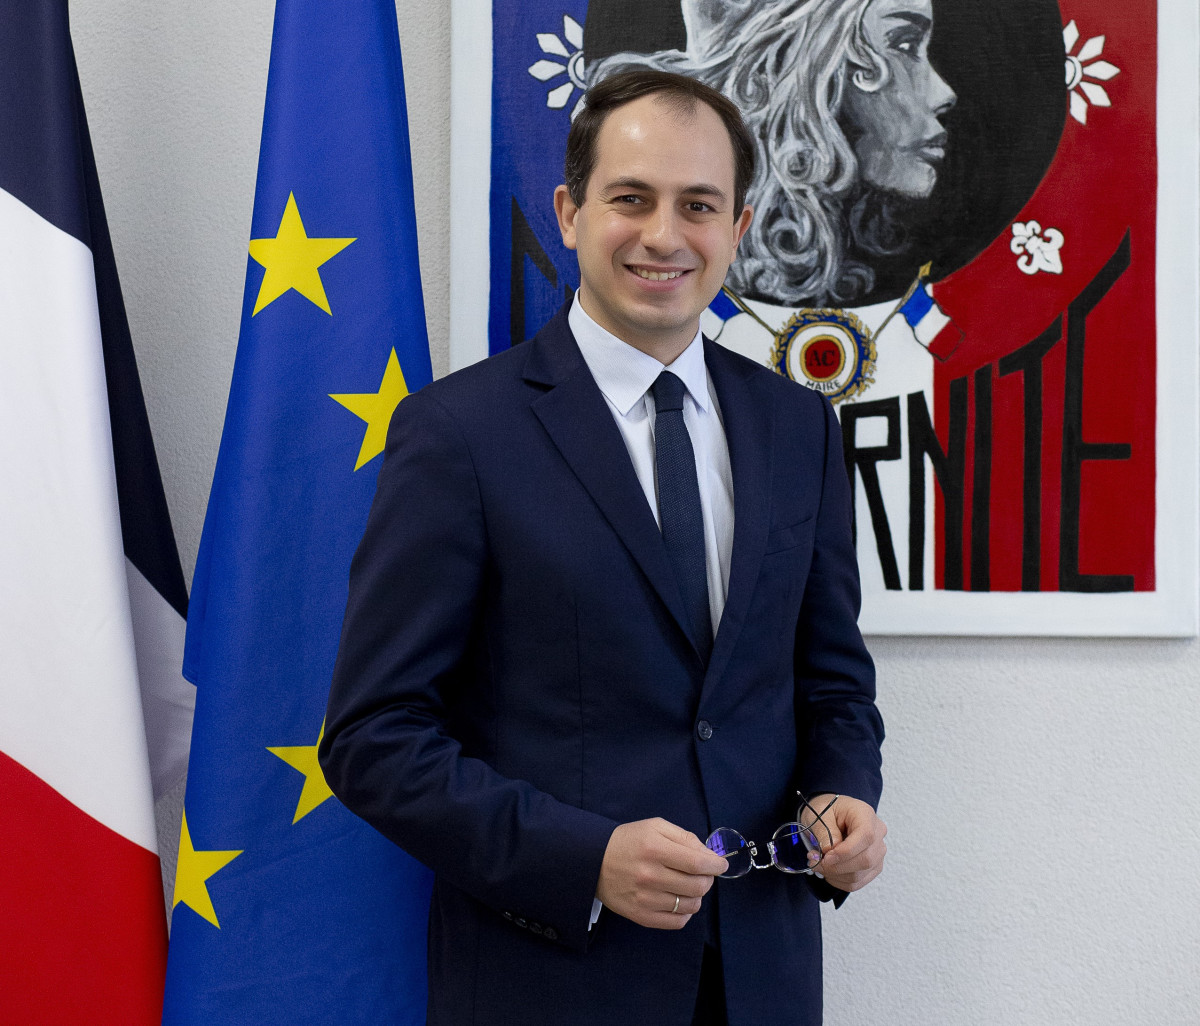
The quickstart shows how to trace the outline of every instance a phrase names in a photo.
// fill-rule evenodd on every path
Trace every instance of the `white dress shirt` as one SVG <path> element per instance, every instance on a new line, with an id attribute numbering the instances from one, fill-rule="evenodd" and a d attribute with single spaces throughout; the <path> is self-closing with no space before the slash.
<path id="1" fill-rule="evenodd" d="M 728 447 L 716 394 L 704 360 L 703 341 L 700 331 L 680 356 L 669 367 L 623 341 L 596 323 L 582 306 L 577 292 L 567 319 L 588 368 L 607 403 L 623 439 L 637 477 L 653 515 L 661 527 L 658 508 L 654 439 L 655 405 L 649 389 L 665 368 L 681 379 L 687 391 L 682 412 L 694 452 L 703 520 L 710 617 L 715 637 L 727 596 L 734 526 L 733 487 Z M 595 898 L 588 930 L 597 922 L 603 904 Z"/>
<path id="2" fill-rule="evenodd" d="M 711 625 L 715 637 L 727 595 L 734 526 L 733 487 L 728 447 L 716 395 L 705 364 L 702 337 L 699 331 L 683 353 L 668 367 L 613 335 L 594 321 L 583 308 L 577 293 L 569 313 L 569 324 L 586 363 L 613 415 L 652 513 L 659 524 L 654 440 L 655 404 L 649 390 L 662 371 L 668 369 L 683 381 L 686 388 L 683 415 L 694 452 L 702 512 Z"/>

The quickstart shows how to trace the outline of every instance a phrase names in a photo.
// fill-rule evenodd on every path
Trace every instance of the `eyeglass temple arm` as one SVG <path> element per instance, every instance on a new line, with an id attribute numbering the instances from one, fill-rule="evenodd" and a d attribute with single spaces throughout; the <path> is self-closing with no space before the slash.
<path id="1" fill-rule="evenodd" d="M 832 845 L 832 832 L 823 818 L 824 814 L 829 811 L 841 795 L 835 793 L 819 813 L 807 797 L 799 789 L 795 793 L 799 797 L 802 804 L 802 808 L 806 807 L 812 812 L 815 817 L 815 821 L 819 821 L 827 833 Z M 798 813 L 797 819 L 800 818 Z"/>

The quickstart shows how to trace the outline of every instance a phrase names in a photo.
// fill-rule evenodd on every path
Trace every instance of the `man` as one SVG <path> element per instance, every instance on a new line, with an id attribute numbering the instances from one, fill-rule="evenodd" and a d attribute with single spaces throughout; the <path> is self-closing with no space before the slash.
<path id="1" fill-rule="evenodd" d="M 580 292 L 531 342 L 426 387 L 397 408 L 369 522 L 352 570 L 350 596 L 320 756 L 329 784 L 344 803 L 437 872 L 429 922 L 430 1024 L 819 1023 L 821 997 L 818 899 L 861 887 L 881 870 L 884 826 L 875 816 L 882 728 L 874 703 L 873 669 L 856 626 L 858 590 L 839 428 L 825 400 L 700 338 L 697 319 L 719 288 L 752 215 L 743 198 L 753 170 L 753 148 L 734 106 L 704 85 L 658 71 L 637 71 L 597 85 L 570 132 L 566 183 L 554 196 L 564 243 L 579 254 Z M 773 870 L 713 884 L 728 866 L 699 839 L 724 826 L 762 843 L 796 814 L 796 792 L 835 794 L 822 882 Z"/>

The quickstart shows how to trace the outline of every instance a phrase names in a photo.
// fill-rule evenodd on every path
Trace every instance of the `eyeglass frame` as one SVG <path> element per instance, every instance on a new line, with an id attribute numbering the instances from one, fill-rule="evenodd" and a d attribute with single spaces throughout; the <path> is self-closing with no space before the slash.
<path id="1" fill-rule="evenodd" d="M 750 865 L 745 871 L 736 875 L 721 874 L 718 879 L 737 879 L 749 875 L 751 871 L 774 868 L 790 875 L 812 875 L 823 859 L 824 851 L 812 827 L 819 822 L 828 835 L 829 847 L 833 847 L 833 834 L 823 817 L 833 806 L 841 795 L 835 794 L 819 813 L 801 791 L 795 791 L 801 803 L 798 807 L 795 820 L 783 823 L 774 832 L 766 847 L 771 861 L 762 863 L 757 861 L 759 844 L 746 838 L 738 831 L 732 828 L 719 827 L 713 830 L 705 842 L 706 848 L 720 831 L 729 831 L 741 839 L 749 851 Z M 809 836 L 816 848 L 810 848 L 805 844 L 810 860 L 814 854 L 818 857 L 806 869 L 791 869 L 780 864 L 777 856 L 776 839 L 782 829 L 795 826 L 803 841 Z M 802 812 L 806 807 L 815 817 L 807 827 L 801 824 Z"/>

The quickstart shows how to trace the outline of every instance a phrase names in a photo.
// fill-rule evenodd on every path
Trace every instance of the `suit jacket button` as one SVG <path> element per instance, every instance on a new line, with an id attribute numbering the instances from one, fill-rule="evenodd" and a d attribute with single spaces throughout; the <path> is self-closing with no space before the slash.
<path id="1" fill-rule="evenodd" d="M 528 924 L 526 919 L 522 917 L 518 917 L 513 920 L 517 926 L 523 928 L 527 928 Z"/>
<path id="2" fill-rule="evenodd" d="M 543 932 L 543 928 L 541 924 L 536 922 L 531 922 L 529 926 L 530 931 L 540 936 Z"/>
<path id="3" fill-rule="evenodd" d="M 551 927 L 546 927 L 543 931 L 543 935 L 547 940 L 554 941 L 558 939 L 558 935 L 555 929 Z"/>
<path id="4" fill-rule="evenodd" d="M 696 730 L 700 739 L 706 741 L 710 739 L 713 735 L 713 727 L 708 721 L 703 719 L 698 722 Z"/>

